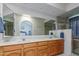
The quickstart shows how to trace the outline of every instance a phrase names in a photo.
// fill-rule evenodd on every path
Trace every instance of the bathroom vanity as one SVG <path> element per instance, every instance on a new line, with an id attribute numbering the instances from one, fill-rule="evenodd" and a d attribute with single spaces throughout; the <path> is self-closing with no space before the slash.
<path id="1" fill-rule="evenodd" d="M 61 38 L 53 38 L 51 39 L 47 39 L 39 40 L 35 40 L 29 39 L 28 41 L 26 40 L 27 41 L 15 42 L 10 42 L 0 43 L 0 56 L 52 56 L 60 54 L 64 52 L 64 40 Z"/>
<path id="2" fill-rule="evenodd" d="M 60 37 L 61 36 L 56 33 L 54 33 L 50 34 L 49 31 L 55 30 L 55 22 L 57 21 L 53 20 L 47 21 L 48 20 L 47 18 L 43 18 L 26 14 L 24 15 L 25 14 L 16 13 L 9 8 L 6 4 L 3 4 L 3 24 L 4 24 L 3 28 L 4 28 L 3 32 L 3 36 L 1 40 L 0 41 L 0 56 L 52 56 L 60 54 L 64 52 L 64 39 L 63 41 L 64 35 L 61 39 Z M 6 12 L 9 12 L 7 11 L 12 12 L 7 14 Z"/>

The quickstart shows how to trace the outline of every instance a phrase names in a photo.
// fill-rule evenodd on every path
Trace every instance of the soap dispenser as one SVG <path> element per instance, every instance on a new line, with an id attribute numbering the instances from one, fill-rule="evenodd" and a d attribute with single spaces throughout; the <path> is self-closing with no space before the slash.
<path id="1" fill-rule="evenodd" d="M 60 34 L 60 38 L 64 38 L 64 32 L 61 32 Z"/>
<path id="2" fill-rule="evenodd" d="M 49 38 L 52 38 L 53 37 L 53 33 L 52 31 L 49 35 Z"/>

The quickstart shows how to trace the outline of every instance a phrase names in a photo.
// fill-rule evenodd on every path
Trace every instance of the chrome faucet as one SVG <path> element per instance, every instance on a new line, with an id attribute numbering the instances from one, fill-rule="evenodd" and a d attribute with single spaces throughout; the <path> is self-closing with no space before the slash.
<path id="1" fill-rule="evenodd" d="M 24 37 L 22 40 L 25 41 Z"/>

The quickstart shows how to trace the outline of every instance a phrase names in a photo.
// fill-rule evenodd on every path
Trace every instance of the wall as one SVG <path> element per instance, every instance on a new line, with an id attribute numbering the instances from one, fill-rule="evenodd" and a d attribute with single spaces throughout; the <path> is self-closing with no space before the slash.
<path id="1" fill-rule="evenodd" d="M 50 23 L 45 23 L 45 33 L 46 35 L 49 34 L 49 31 L 52 30 L 52 24 L 51 23 L 49 24 Z"/>
<path id="2" fill-rule="evenodd" d="M 71 4 L 67 4 L 66 11 L 72 10 L 73 9 L 77 7 L 79 7 L 79 3 L 69 3 Z"/>
<path id="3" fill-rule="evenodd" d="M 56 26 L 55 28 L 55 21 L 53 20 L 51 20 L 45 23 L 45 35 L 48 35 L 50 30 L 55 30 Z"/>
<path id="4" fill-rule="evenodd" d="M 22 21 L 28 21 L 32 23 L 32 34 L 35 35 L 44 35 L 44 21 L 45 19 L 40 18 L 32 17 L 28 15 L 21 15 L 15 14 L 14 19 L 15 17 L 14 23 L 15 23 L 14 27 L 15 25 L 15 35 L 19 36 L 20 34 L 20 25 Z"/>
<path id="5" fill-rule="evenodd" d="M 67 17 L 57 17 L 57 21 L 58 29 L 69 29 L 69 21 Z"/>
<path id="6" fill-rule="evenodd" d="M 45 19 L 33 17 L 32 20 L 32 28 L 33 32 L 32 30 L 33 35 L 44 35 L 45 33 L 45 32 L 44 28 L 45 30 L 44 25 L 44 21 Z"/>

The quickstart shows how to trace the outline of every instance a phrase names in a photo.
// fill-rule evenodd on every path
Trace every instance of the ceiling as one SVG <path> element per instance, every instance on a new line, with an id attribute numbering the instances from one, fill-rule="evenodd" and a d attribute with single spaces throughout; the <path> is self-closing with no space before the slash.
<path id="1" fill-rule="evenodd" d="M 64 14 L 64 10 L 59 9 L 48 4 L 44 3 L 12 3 L 8 4 L 5 4 L 16 13 L 24 14 L 28 14 L 34 16 L 34 15 L 37 16 L 41 16 L 42 14 L 43 17 L 47 17 L 51 19 L 56 17 L 62 14 L 63 12 Z"/>
<path id="2" fill-rule="evenodd" d="M 57 8 L 61 10 L 67 11 L 66 10 L 66 9 L 69 4 L 70 3 L 48 3 L 48 4 Z"/>
<path id="3" fill-rule="evenodd" d="M 6 3 L 5 5 L 7 5 L 14 12 L 19 14 L 27 14 L 27 15 L 36 16 L 36 17 L 42 17 L 42 18 L 46 18 L 46 19 L 56 19 L 56 17 L 62 15 L 64 16 L 64 15 L 66 16 L 69 15 L 71 12 L 70 12 L 70 9 L 69 12 L 67 11 L 67 9 L 70 5 L 72 7 L 74 6 L 71 3 Z M 71 4 L 71 5 L 70 4 Z M 75 4 L 74 4 L 75 5 Z M 67 12 L 68 12 L 68 13 Z M 70 13 L 69 12 L 70 12 Z M 69 13 L 69 14 L 68 13 Z M 66 14 L 66 15 L 65 15 Z"/>
<path id="4" fill-rule="evenodd" d="M 74 15 L 79 14 L 79 7 L 76 8 L 64 13 L 65 14 L 59 15 L 62 17 L 70 17 Z"/>
<path id="5" fill-rule="evenodd" d="M 13 11 L 5 5 L 2 6 L 4 6 L 3 9 L 3 16 L 8 15 L 13 13 Z"/>

